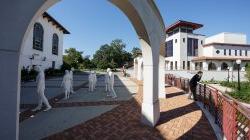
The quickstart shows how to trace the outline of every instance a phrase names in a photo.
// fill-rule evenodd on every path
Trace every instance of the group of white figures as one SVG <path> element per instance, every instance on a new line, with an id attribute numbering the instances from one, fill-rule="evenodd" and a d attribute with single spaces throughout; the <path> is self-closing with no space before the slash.
<path id="1" fill-rule="evenodd" d="M 105 76 L 105 91 L 107 92 L 107 96 L 111 96 L 113 98 L 117 98 L 117 95 L 114 89 L 114 73 L 110 70 L 112 69 L 108 68 L 106 73 Z M 95 71 L 91 71 L 89 75 L 89 91 L 92 92 L 96 89 L 96 85 L 97 81 L 96 73 Z"/>
<path id="2" fill-rule="evenodd" d="M 38 105 L 35 109 L 31 110 L 34 111 L 41 110 L 43 103 L 45 104 L 46 108 L 44 111 L 47 111 L 51 109 L 52 108 L 47 99 L 44 93 L 45 89 L 45 78 L 44 71 L 39 67 L 37 67 L 37 71 L 39 72 L 36 78 L 37 85 L 38 101 Z M 61 87 L 63 87 L 65 92 L 65 96 L 64 99 L 69 99 L 70 93 L 74 93 L 73 88 L 73 74 L 74 68 L 71 68 L 71 70 L 65 70 L 65 74 L 62 82 Z M 107 72 L 105 75 L 105 84 L 106 88 L 105 91 L 107 92 L 107 96 L 109 96 L 113 98 L 117 98 L 117 95 L 114 89 L 114 74 L 109 67 L 107 70 Z M 89 82 L 89 91 L 92 92 L 96 89 L 97 78 L 96 73 L 97 72 L 91 71 L 88 78 Z"/>
<path id="3" fill-rule="evenodd" d="M 38 101 L 38 105 L 35 109 L 31 110 L 34 111 L 41 110 L 43 103 L 45 104 L 46 108 L 44 111 L 47 111 L 51 109 L 52 108 L 48 101 L 44 93 L 45 89 L 45 75 L 43 70 L 38 66 L 37 68 L 38 74 L 36 78 L 37 85 Z M 63 79 L 61 86 L 63 86 L 65 91 L 65 99 L 68 99 L 70 93 L 74 93 L 73 88 L 73 74 L 74 68 L 71 68 L 71 70 L 66 70 Z"/>

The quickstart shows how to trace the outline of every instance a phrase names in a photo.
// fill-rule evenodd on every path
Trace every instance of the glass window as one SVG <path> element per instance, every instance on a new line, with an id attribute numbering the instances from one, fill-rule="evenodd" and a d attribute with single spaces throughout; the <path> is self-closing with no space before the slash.
<path id="1" fill-rule="evenodd" d="M 183 43 L 185 43 L 185 38 L 183 38 Z"/>
<path id="2" fill-rule="evenodd" d="M 183 61 L 183 70 L 185 70 L 185 61 Z"/>
<path id="3" fill-rule="evenodd" d="M 187 55 L 190 56 L 198 56 L 198 39 L 192 38 L 188 38 L 187 47 Z"/>
<path id="4" fill-rule="evenodd" d="M 52 54 L 58 55 L 58 49 L 59 39 L 57 34 L 53 34 L 52 43 Z"/>
<path id="5" fill-rule="evenodd" d="M 240 56 L 242 56 L 242 50 L 238 50 L 240 51 Z"/>
<path id="6" fill-rule="evenodd" d="M 229 56 L 231 56 L 231 49 L 229 49 Z"/>
<path id="7" fill-rule="evenodd" d="M 201 40 L 201 45 L 203 45 L 203 40 Z"/>
<path id="8" fill-rule="evenodd" d="M 43 40 L 44 30 L 41 24 L 40 23 L 36 23 L 34 24 L 33 35 L 33 49 L 34 49 L 38 50 L 43 51 Z"/>
<path id="9" fill-rule="evenodd" d="M 170 70 L 173 70 L 173 62 L 171 60 L 170 65 Z"/>
<path id="10" fill-rule="evenodd" d="M 224 49 L 224 55 L 226 55 L 226 49 Z"/>
<path id="11" fill-rule="evenodd" d="M 175 69 L 176 71 L 178 66 L 177 65 L 177 61 L 175 61 Z"/>
<path id="12" fill-rule="evenodd" d="M 246 49 L 245 52 L 245 56 L 248 56 L 248 53 Z"/>
<path id="13" fill-rule="evenodd" d="M 187 70 L 190 70 L 190 61 L 187 61 Z"/>
<path id="14" fill-rule="evenodd" d="M 235 50 L 235 56 L 237 56 L 237 50 Z"/>
<path id="15" fill-rule="evenodd" d="M 172 57 L 173 55 L 173 40 L 169 40 L 171 41 L 167 41 L 165 45 L 166 55 L 166 57 Z"/>
<path id="16" fill-rule="evenodd" d="M 177 43 L 177 39 L 175 39 L 175 43 Z"/>

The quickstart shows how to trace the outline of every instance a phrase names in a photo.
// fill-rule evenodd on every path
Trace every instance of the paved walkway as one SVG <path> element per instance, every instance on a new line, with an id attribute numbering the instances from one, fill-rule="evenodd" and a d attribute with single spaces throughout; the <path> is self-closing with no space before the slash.
<path id="1" fill-rule="evenodd" d="M 140 123 L 141 113 L 140 109 L 142 98 L 142 85 L 140 85 L 138 93 L 128 102 L 123 103 L 114 109 L 98 117 L 61 132 L 46 138 L 47 139 L 87 139 L 189 139 L 193 140 L 198 139 L 206 139 L 211 140 L 216 139 L 215 135 L 210 125 L 202 112 L 196 105 L 193 101 L 187 99 L 186 95 L 181 91 L 175 88 L 171 87 L 166 89 L 169 94 L 166 95 L 167 99 L 160 100 L 161 108 L 161 116 L 160 120 L 158 124 L 155 128 L 151 128 Z"/>
<path id="2" fill-rule="evenodd" d="M 161 99 L 160 102 L 161 117 L 159 122 L 155 128 L 151 128 L 140 123 L 141 116 L 142 90 L 142 83 L 135 81 L 139 86 L 138 90 L 132 81 L 126 78 L 121 77 L 117 77 L 115 89 L 117 90 L 118 96 L 118 100 L 112 100 L 105 97 L 105 93 L 100 92 L 103 90 L 98 90 L 94 93 L 88 94 L 84 85 L 78 92 L 82 94 L 75 94 L 69 101 L 61 101 L 54 104 L 55 109 L 51 111 L 51 113 L 46 112 L 46 115 L 43 111 L 35 117 L 24 121 L 23 130 L 25 128 L 27 134 L 30 135 L 29 129 L 32 129 L 31 124 L 34 127 L 38 127 L 37 131 L 44 129 L 51 130 L 49 135 L 42 134 L 44 139 L 53 140 L 77 140 L 88 139 L 117 140 L 115 139 L 124 140 L 135 140 L 139 139 L 152 140 L 165 139 L 169 140 L 176 139 L 188 139 L 193 140 L 197 139 L 210 140 L 216 139 L 215 135 L 210 125 L 202 112 L 193 101 L 187 99 L 187 96 L 182 91 L 172 87 L 165 88 L 167 92 L 166 99 Z M 103 86 L 103 82 L 98 83 L 98 89 L 104 88 Z M 49 125 L 49 128 L 45 127 L 50 122 L 55 125 Z M 104 81 L 101 77 L 98 81 Z M 57 127 L 62 126 L 64 129 Z M 63 121 L 64 125 L 61 124 Z"/>

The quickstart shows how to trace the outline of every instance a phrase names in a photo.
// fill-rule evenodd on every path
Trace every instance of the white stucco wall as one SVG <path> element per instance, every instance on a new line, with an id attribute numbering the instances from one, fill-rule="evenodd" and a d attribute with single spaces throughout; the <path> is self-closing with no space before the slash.
<path id="1" fill-rule="evenodd" d="M 185 61 L 185 68 L 187 68 L 187 61 L 190 61 L 190 64 L 191 69 L 194 69 L 194 65 L 191 61 L 194 57 L 190 56 L 187 56 L 187 44 L 188 38 L 193 38 L 198 39 L 198 53 L 199 57 L 201 52 L 202 54 L 202 46 L 201 41 L 204 42 L 205 38 L 205 36 L 196 34 L 193 34 L 180 32 L 166 38 L 166 42 L 170 40 L 173 40 L 173 57 L 166 57 L 166 59 L 165 60 L 169 63 L 166 63 L 166 67 L 169 71 L 170 69 L 170 62 L 173 62 L 173 68 L 175 71 L 175 61 L 177 61 L 177 70 L 181 70 L 183 67 L 183 61 Z M 175 39 L 177 39 L 177 43 L 175 43 Z M 184 43 L 183 38 L 185 38 L 185 42 Z"/>
<path id="2" fill-rule="evenodd" d="M 205 43 L 207 44 L 212 43 L 224 43 L 239 44 L 247 44 L 247 38 L 245 34 L 237 33 L 232 33 L 222 32 L 224 33 L 217 34 L 212 36 L 205 39 Z"/>
<path id="3" fill-rule="evenodd" d="M 52 22 L 48 22 L 48 19 L 41 16 L 35 21 L 42 25 L 44 30 L 43 49 L 43 51 L 41 51 L 33 49 L 33 27 L 29 33 L 27 38 L 24 43 L 26 45 L 21 53 L 21 66 L 24 67 L 35 65 L 42 65 L 40 66 L 44 69 L 51 68 L 52 66 L 52 61 L 55 61 L 55 68 L 59 69 L 63 62 L 62 55 L 63 57 L 63 32 L 58 29 L 55 25 L 52 25 Z M 52 42 L 53 34 L 55 33 L 57 34 L 59 38 L 58 51 L 58 55 L 56 55 L 52 54 Z M 34 55 L 34 59 L 32 60 L 29 58 L 33 57 L 31 56 Z M 44 62 L 44 57 L 46 57 L 46 59 Z"/>

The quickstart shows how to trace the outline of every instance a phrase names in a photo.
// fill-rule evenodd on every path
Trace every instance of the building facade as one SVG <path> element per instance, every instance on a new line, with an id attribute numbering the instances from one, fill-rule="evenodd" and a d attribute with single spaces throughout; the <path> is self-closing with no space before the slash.
<path id="1" fill-rule="evenodd" d="M 37 19 L 28 35 L 27 39 L 24 42 L 25 47 L 21 53 L 21 67 L 31 69 L 35 66 L 40 66 L 44 69 L 52 68 L 57 69 L 59 69 L 63 63 L 63 44 L 64 34 L 71 34 L 64 27 L 51 16 L 47 13 L 45 12 L 44 14 Z"/>
<path id="2" fill-rule="evenodd" d="M 240 64 L 240 68 L 243 72 L 250 61 L 250 44 L 247 44 L 247 39 L 246 35 L 237 33 L 221 33 L 207 38 L 203 35 L 195 34 L 193 31 L 204 26 L 203 25 L 195 23 L 184 21 L 179 21 L 174 24 L 170 26 L 166 29 L 167 36 L 166 41 L 166 69 L 169 70 L 213 70 L 217 71 L 226 70 L 236 70 L 238 67 L 236 60 L 240 59 L 242 63 Z"/>

